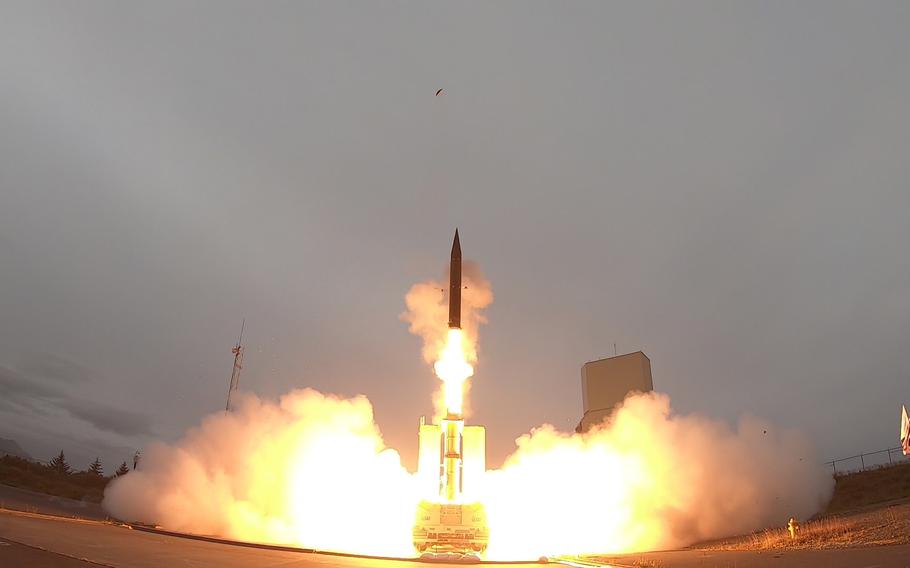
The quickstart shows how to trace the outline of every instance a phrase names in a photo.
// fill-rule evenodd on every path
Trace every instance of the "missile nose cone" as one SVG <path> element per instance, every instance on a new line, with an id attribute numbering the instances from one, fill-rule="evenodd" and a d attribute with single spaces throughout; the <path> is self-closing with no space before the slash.
<path id="1" fill-rule="evenodd" d="M 461 250 L 458 230 L 456 227 L 456 230 L 453 242 L 451 254 L 452 258 L 461 258 Z"/>
<path id="2" fill-rule="evenodd" d="M 449 329 L 460 329 L 461 325 L 461 299 L 462 277 L 462 257 L 458 230 L 456 229 L 452 247 L 450 265 L 449 311 Z"/>

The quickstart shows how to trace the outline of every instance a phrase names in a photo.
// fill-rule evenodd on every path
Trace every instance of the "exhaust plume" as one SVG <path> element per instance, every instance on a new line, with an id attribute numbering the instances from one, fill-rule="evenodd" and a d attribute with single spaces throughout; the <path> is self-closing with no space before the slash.
<path id="1" fill-rule="evenodd" d="M 508 458 L 500 471 L 488 471 L 483 491 L 490 529 L 489 558 L 527 558 L 546 554 L 624 552 L 666 549 L 782 524 L 791 515 L 806 519 L 828 502 L 835 482 L 804 437 L 797 432 L 778 429 L 760 419 L 746 415 L 733 430 L 725 423 L 696 415 L 681 416 L 672 414 L 669 397 L 661 393 L 631 394 L 606 422 L 585 434 L 566 434 L 546 424 L 517 439 L 518 450 Z"/>
<path id="2" fill-rule="evenodd" d="M 734 427 L 703 416 L 673 414 L 668 395 L 654 393 L 630 395 L 605 422 L 585 434 L 563 433 L 546 424 L 517 439 L 517 448 L 500 469 L 487 471 L 471 491 L 485 507 L 489 532 L 488 560 L 526 559 L 565 554 L 635 552 L 680 546 L 781 524 L 791 515 L 806 519 L 829 500 L 834 482 L 803 435 L 746 415 Z M 170 530 L 344 552 L 408 557 L 415 553 L 412 536 L 422 484 L 402 467 L 398 453 L 384 445 L 369 402 L 363 395 L 346 399 L 306 389 L 289 392 L 274 403 L 248 394 L 239 397 L 234 412 L 211 414 L 174 445 L 157 443 L 145 450 L 138 469 L 110 482 L 102 506 L 118 519 L 161 525 Z M 465 263 L 460 329 L 447 327 L 445 284 L 434 281 L 415 284 L 406 296 L 407 311 L 400 316 L 423 341 L 423 357 L 442 378 L 436 397 L 437 418 L 446 414 L 446 387 L 453 415 L 460 409 L 477 356 L 478 327 L 486 322 L 482 311 L 494 300 L 490 286 L 473 263 Z"/>
<path id="3" fill-rule="evenodd" d="M 489 559 L 529 559 L 543 555 L 634 552 L 679 546 L 782 524 L 791 515 L 807 519 L 829 500 L 834 482 L 802 435 L 744 416 L 735 428 L 699 415 L 673 415 L 667 395 L 651 393 L 631 395 L 606 423 L 585 434 L 563 433 L 546 424 L 517 439 L 517 449 L 499 470 L 488 471 L 479 492 L 487 511 L 490 534 Z M 366 397 L 344 399 L 307 389 L 288 392 L 276 404 L 244 393 L 233 412 L 212 414 L 174 445 L 157 443 L 145 450 L 138 469 L 110 482 L 102 506 L 116 518 L 158 525 L 176 531 L 356 553 L 412 556 L 411 531 L 420 490 L 414 476 L 403 470 L 397 452 L 384 446 Z"/>
<path id="4" fill-rule="evenodd" d="M 171 530 L 219 536 L 246 541 L 277 543 L 368 554 L 407 556 L 413 553 L 410 535 L 417 500 L 411 475 L 401 466 L 398 452 L 385 448 L 368 400 L 362 396 L 344 399 L 307 389 L 293 391 L 281 397 L 277 404 L 246 394 L 237 401 L 234 412 L 212 414 L 173 446 L 157 443 L 144 451 L 138 469 L 112 481 L 105 491 L 103 507 L 118 519 L 160 525 Z"/>
<path id="5" fill-rule="evenodd" d="M 465 364 L 472 366 L 477 363 L 477 347 L 480 325 L 487 323 L 483 310 L 493 302 L 492 287 L 475 262 L 464 261 L 462 265 L 462 281 L 464 285 L 461 296 L 461 332 L 453 335 L 447 324 L 447 298 L 445 293 L 448 277 L 443 281 L 432 280 L 416 284 L 409 290 L 405 298 L 407 310 L 399 317 L 409 324 L 409 331 L 423 340 L 422 355 L 427 363 L 433 364 L 437 374 L 444 382 L 434 395 L 434 417 L 437 421 L 446 415 L 446 388 L 451 400 L 457 393 L 462 399 L 463 413 L 468 414 L 469 409 L 466 404 L 470 383 L 464 380 L 473 374 L 473 367 L 465 368 Z M 449 376 L 463 374 L 461 380 L 449 381 Z"/>

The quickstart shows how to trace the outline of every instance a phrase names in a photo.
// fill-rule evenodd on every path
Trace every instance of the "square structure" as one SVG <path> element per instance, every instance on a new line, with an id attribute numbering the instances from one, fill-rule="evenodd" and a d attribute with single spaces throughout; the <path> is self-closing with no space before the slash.
<path id="1" fill-rule="evenodd" d="M 607 418 L 630 392 L 649 392 L 653 390 L 650 360 L 642 351 L 631 353 L 585 363 L 581 371 L 584 415 L 576 429 L 577 432 L 586 432 Z"/>
<path id="2" fill-rule="evenodd" d="M 421 498 L 428 500 L 439 499 L 444 473 L 444 429 L 441 425 L 427 424 L 425 417 L 421 417 L 418 430 L 418 470 L 417 474 Z M 461 434 L 460 448 L 462 457 L 459 475 L 460 500 L 467 502 L 477 500 L 484 477 L 486 449 L 485 444 L 485 427 L 460 425 L 459 429 Z"/>

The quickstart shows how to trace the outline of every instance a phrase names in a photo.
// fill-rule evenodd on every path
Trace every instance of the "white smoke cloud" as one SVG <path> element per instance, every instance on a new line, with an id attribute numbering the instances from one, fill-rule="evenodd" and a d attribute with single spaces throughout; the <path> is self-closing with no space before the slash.
<path id="1" fill-rule="evenodd" d="M 407 310 L 400 315 L 400 319 L 408 323 L 410 332 L 422 339 L 422 356 L 426 362 L 432 364 L 436 362 L 446 343 L 448 331 L 448 276 L 445 281 L 430 280 L 413 285 L 406 295 L 405 299 Z M 461 321 L 465 339 L 462 345 L 465 358 L 472 366 L 477 363 L 480 325 L 487 323 L 484 311 L 494 300 L 491 284 L 484 276 L 478 264 L 467 259 L 463 264 L 462 282 L 464 286 L 462 293 Z M 433 397 L 435 413 L 434 417 L 438 422 L 446 413 L 442 385 Z M 472 382 L 467 381 L 463 383 L 465 406 L 462 414 L 470 417 L 471 411 L 468 394 Z"/>
<path id="2" fill-rule="evenodd" d="M 696 415 L 681 416 L 672 414 L 669 397 L 659 392 L 629 396 L 608 422 L 585 434 L 565 434 L 546 424 L 517 440 L 518 450 L 506 460 L 502 470 L 488 473 L 484 490 L 491 531 L 490 555 L 500 558 L 529 557 L 528 535 L 533 534 L 534 554 L 625 552 L 670 548 L 785 523 L 791 514 L 803 519 L 817 512 L 829 499 L 835 483 L 806 439 L 798 432 L 779 429 L 760 419 L 748 416 L 741 418 L 735 430 L 722 422 Z"/>
<path id="3" fill-rule="evenodd" d="M 546 424 L 517 439 L 517 448 L 500 470 L 488 471 L 478 491 L 487 511 L 490 529 L 489 559 L 529 559 L 544 555 L 643 551 L 678 546 L 784 523 L 789 516 L 809 517 L 829 500 L 834 483 L 805 438 L 796 431 L 783 430 L 755 417 L 744 416 L 735 427 L 699 415 L 673 415 L 667 395 L 651 393 L 630 396 L 605 423 L 585 434 L 563 433 Z M 172 530 L 357 553 L 412 556 L 411 535 L 420 491 L 415 478 L 402 467 L 397 452 L 385 447 L 366 397 L 344 399 L 307 389 L 291 391 L 276 403 L 242 395 L 234 412 L 212 414 L 174 445 L 156 444 L 147 449 L 138 469 L 109 484 L 102 506 L 119 519 L 161 525 Z M 414 285 L 406 297 L 408 311 L 401 316 L 424 341 L 423 358 L 429 363 L 436 361 L 448 335 L 444 284 L 432 281 Z M 466 263 L 462 313 L 467 359 L 474 364 L 479 326 L 485 322 L 483 311 L 493 300 L 492 290 L 475 265 Z"/>
<path id="4" fill-rule="evenodd" d="M 409 331 L 423 340 L 422 355 L 425 361 L 432 364 L 436 361 L 445 343 L 448 330 L 448 274 L 445 281 L 430 280 L 413 285 L 406 295 L 405 299 L 407 310 L 400 315 L 401 319 L 409 324 Z M 468 341 L 465 345 L 467 360 L 472 364 L 477 362 L 477 345 L 480 325 L 488 322 L 482 311 L 494 301 L 491 283 L 486 279 L 477 263 L 467 260 L 463 262 L 462 283 L 464 287 L 462 291 L 461 324 Z"/>
<path id="5" fill-rule="evenodd" d="M 664 394 L 630 396 L 609 422 L 587 434 L 561 433 L 545 424 L 517 440 L 518 448 L 500 470 L 488 472 L 482 492 L 491 527 L 490 558 L 535 558 L 543 554 L 636 551 L 677 546 L 784 523 L 791 514 L 804 518 L 816 512 L 829 498 L 834 482 L 803 437 L 752 417 L 743 418 L 735 429 L 717 421 L 695 415 L 674 415 Z M 402 468 L 396 451 L 384 447 L 367 398 L 340 399 L 308 389 L 292 391 L 275 403 L 244 394 L 233 413 L 213 413 L 175 445 L 155 444 L 146 450 L 138 469 L 110 483 L 102 506 L 117 518 L 160 525 L 169 529 L 260 542 L 284 543 L 330 550 L 406 556 L 413 554 L 410 538 L 418 496 L 414 477 Z"/>
<path id="6" fill-rule="evenodd" d="M 112 482 L 105 491 L 103 508 L 119 519 L 160 525 L 172 530 L 262 542 L 292 544 L 329 550 L 343 550 L 372 554 L 410 554 L 410 535 L 417 499 L 410 476 L 401 465 L 398 453 L 384 447 L 369 401 L 363 395 L 346 400 L 308 389 L 291 391 L 276 403 L 243 394 L 233 412 L 212 414 L 173 446 L 157 443 L 145 450 L 138 469 Z"/>

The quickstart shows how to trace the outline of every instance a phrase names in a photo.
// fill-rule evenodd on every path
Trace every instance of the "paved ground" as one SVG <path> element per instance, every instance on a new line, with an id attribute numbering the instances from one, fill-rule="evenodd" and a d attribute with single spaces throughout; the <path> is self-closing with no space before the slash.
<path id="1" fill-rule="evenodd" d="M 0 565 L 12 568 L 20 567 L 39 568 L 92 568 L 98 566 L 91 563 L 58 555 L 53 553 L 10 542 L 0 538 Z"/>
<path id="2" fill-rule="evenodd" d="M 844 549 L 777 551 L 695 551 L 687 550 L 616 556 L 616 560 L 628 565 L 655 568 L 805 568 L 809 567 L 828 568 L 910 568 L 910 545 L 899 545 Z"/>
<path id="3" fill-rule="evenodd" d="M 116 568 L 153 568 L 177 566 L 189 568 L 274 568 L 320 568 L 329 566 L 345 568 L 414 568 L 423 565 L 414 562 L 370 559 L 329 555 L 267 550 L 167 536 L 94 521 L 69 519 L 16 512 L 0 511 L 0 539 L 40 550 L 24 551 L 21 547 L 0 546 L 0 567 L 34 566 L 26 555 L 30 552 L 46 566 L 65 568 L 98 565 Z M 73 558 L 86 561 L 73 563 Z M 526 568 L 539 565 L 527 563 Z"/>
<path id="4" fill-rule="evenodd" d="M 90 568 L 100 566 L 116 568 L 157 568 L 163 566 L 177 566 L 189 568 L 250 568 L 254 567 L 317 568 L 336 566 L 343 568 L 418 568 L 427 564 L 404 561 L 383 560 L 260 549 L 177 537 L 135 530 L 103 522 L 0 510 L 0 568 L 30 567 L 43 568 Z M 910 568 L 910 545 L 850 549 L 773 552 L 705 551 L 673 551 L 610 557 L 614 565 L 654 568 L 799 568 L 808 567 L 841 568 Z M 10 503 L 16 498 L 20 509 L 41 511 L 71 516 L 84 507 L 78 502 L 69 502 L 0 486 L 0 499 Z M 540 564 L 524 564 L 525 568 Z"/>

